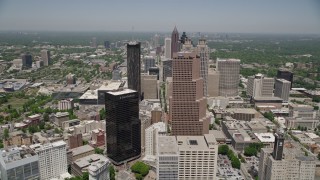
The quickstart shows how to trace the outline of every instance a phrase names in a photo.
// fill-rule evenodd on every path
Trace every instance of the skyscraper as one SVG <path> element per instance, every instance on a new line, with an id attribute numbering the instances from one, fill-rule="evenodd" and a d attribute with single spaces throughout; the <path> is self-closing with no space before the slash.
<path id="1" fill-rule="evenodd" d="M 274 159 L 277 160 L 282 160 L 283 151 L 284 145 L 284 139 L 283 134 L 279 133 L 275 133 L 275 141 L 274 145 L 273 154 L 272 154 Z"/>
<path id="2" fill-rule="evenodd" d="M 273 96 L 274 82 L 274 78 L 268 78 L 263 75 L 259 73 L 254 76 L 250 76 L 248 77 L 247 94 L 252 97 L 271 97 Z"/>
<path id="3" fill-rule="evenodd" d="M 172 31 L 171 42 L 171 57 L 173 57 L 173 53 L 175 53 L 179 51 L 179 34 L 177 29 L 175 25 L 173 32 Z"/>
<path id="4" fill-rule="evenodd" d="M 141 123 L 139 119 L 139 96 L 138 92 L 130 89 L 124 89 L 126 90 L 111 92 L 107 92 L 105 95 L 105 108 L 107 116 L 106 117 L 107 155 L 110 159 L 114 163 L 118 165 L 134 159 L 139 157 L 141 153 L 141 138 L 140 133 Z"/>
<path id="5" fill-rule="evenodd" d="M 162 69 L 163 73 L 162 71 L 163 81 L 165 82 L 167 78 L 168 77 L 172 77 L 172 59 L 167 59 L 169 60 L 163 60 L 162 63 L 163 71 Z"/>
<path id="6" fill-rule="evenodd" d="M 106 49 L 109 49 L 110 47 L 110 42 L 108 41 L 104 41 L 104 45 Z"/>
<path id="7" fill-rule="evenodd" d="M 165 38 L 165 59 L 171 59 L 171 39 L 169 38 Z"/>
<path id="8" fill-rule="evenodd" d="M 204 39 L 200 39 L 197 46 L 197 54 L 200 55 L 200 63 L 201 61 L 200 68 L 200 74 L 204 81 L 203 88 L 203 92 L 205 97 L 207 97 L 208 93 L 208 86 L 207 88 L 208 82 L 208 69 L 209 53 L 209 49 L 206 43 L 206 40 Z"/>
<path id="9" fill-rule="evenodd" d="M 220 74 L 219 87 L 219 95 L 222 96 L 237 96 L 238 94 L 238 88 L 240 79 L 239 75 L 240 71 L 240 60 L 238 59 L 218 59 L 217 62 L 217 68 Z"/>
<path id="10" fill-rule="evenodd" d="M 31 68 L 32 66 L 32 55 L 28 53 L 24 54 L 22 54 L 22 66 L 24 67 Z"/>
<path id="11" fill-rule="evenodd" d="M 48 66 L 51 62 L 49 61 L 51 60 L 50 57 L 50 51 L 46 50 L 41 50 L 41 58 L 44 64 L 44 66 Z"/>
<path id="12" fill-rule="evenodd" d="M 149 70 L 149 68 L 157 66 L 155 64 L 155 59 L 151 56 L 145 56 L 143 60 L 144 64 L 144 71 L 146 74 Z"/>
<path id="13" fill-rule="evenodd" d="M 277 72 L 277 79 L 284 79 L 291 82 L 290 88 L 292 88 L 293 78 L 293 76 L 294 74 L 288 70 L 284 69 L 279 69 Z"/>
<path id="14" fill-rule="evenodd" d="M 93 37 L 91 43 L 91 47 L 96 48 L 97 46 L 96 37 Z"/>
<path id="15" fill-rule="evenodd" d="M 140 43 L 138 42 L 129 42 L 127 45 L 127 72 L 128 84 L 128 88 L 134 90 L 138 92 L 140 98 L 141 94 L 141 80 L 140 76 L 141 72 L 141 60 L 140 53 L 141 55 L 140 48 Z"/>
<path id="16" fill-rule="evenodd" d="M 202 135 L 208 132 L 209 120 L 206 116 L 206 112 L 207 100 L 203 95 L 203 80 L 200 75 L 200 60 L 195 52 L 191 53 L 185 52 L 174 53 L 172 65 L 173 69 L 172 70 L 173 80 L 172 97 L 170 97 L 170 118 L 172 122 L 172 135 Z"/>
<path id="17" fill-rule="evenodd" d="M 276 79 L 275 84 L 275 90 L 274 95 L 277 97 L 279 97 L 284 100 L 282 101 L 288 102 L 290 89 L 291 85 L 291 82 L 284 79 Z"/>

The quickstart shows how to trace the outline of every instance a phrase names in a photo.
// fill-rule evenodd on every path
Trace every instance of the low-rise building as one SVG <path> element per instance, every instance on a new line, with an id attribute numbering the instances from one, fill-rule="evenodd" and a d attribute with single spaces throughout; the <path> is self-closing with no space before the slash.
<path id="1" fill-rule="evenodd" d="M 92 130 L 91 137 L 91 141 L 90 139 L 89 143 L 92 147 L 96 147 L 105 146 L 105 131 L 101 129 L 94 129 L 96 130 Z"/>
<path id="2" fill-rule="evenodd" d="M 68 137 L 68 143 L 69 149 L 73 149 L 84 145 L 83 144 L 82 134 L 78 134 L 74 135 L 69 134 Z"/>
<path id="3" fill-rule="evenodd" d="M 273 148 L 275 140 L 275 135 L 274 137 L 273 133 L 254 133 L 254 134 L 257 138 L 259 141 L 259 142 L 263 143 L 264 147 L 267 148 Z"/>
<path id="4" fill-rule="evenodd" d="M 1 179 L 5 180 L 12 179 L 40 179 L 39 158 L 37 154 L 31 149 L 25 146 L 21 146 L 23 147 L 12 147 L 0 150 L 0 171 L 1 171 L 0 175 Z"/>
<path id="5" fill-rule="evenodd" d="M 238 120 L 251 121 L 252 118 L 256 118 L 260 117 L 261 114 L 259 112 L 252 108 L 227 108 L 226 111 L 228 116 L 230 116 L 235 119 Z"/>
<path id="6" fill-rule="evenodd" d="M 91 172 L 91 177 L 97 178 L 102 177 L 100 178 L 104 177 L 108 178 L 108 175 L 105 174 L 107 174 L 110 163 L 108 159 L 104 156 L 99 154 L 93 154 L 77 159 L 71 166 L 71 173 L 76 176 L 82 176 L 83 172 L 89 172 L 90 175 L 90 169 L 94 170 L 92 171 Z"/>
<path id="7" fill-rule="evenodd" d="M 83 145 L 85 146 L 81 146 L 73 149 L 70 149 L 67 153 L 68 164 L 71 164 L 78 159 L 94 154 L 94 148 L 92 146 L 88 145 Z"/>
<path id="8" fill-rule="evenodd" d="M 63 99 L 65 100 L 60 100 L 58 103 L 58 109 L 61 110 L 67 110 L 72 109 L 74 108 L 74 104 L 73 99 Z"/>
<path id="9" fill-rule="evenodd" d="M 57 112 L 54 116 L 54 124 L 57 126 L 62 127 L 62 123 L 69 120 L 69 113 L 67 112 Z"/>

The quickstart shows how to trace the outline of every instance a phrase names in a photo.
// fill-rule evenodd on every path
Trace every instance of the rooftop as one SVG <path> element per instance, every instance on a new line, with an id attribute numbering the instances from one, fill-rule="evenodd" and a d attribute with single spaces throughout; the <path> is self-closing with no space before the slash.
<path id="1" fill-rule="evenodd" d="M 214 134 L 207 134 L 203 136 L 177 136 L 178 146 L 179 150 L 207 150 L 211 149 L 208 146 L 217 144 L 217 143 L 213 135 Z"/>
<path id="2" fill-rule="evenodd" d="M 121 87 L 122 83 L 122 82 L 112 82 L 110 83 L 106 86 L 107 85 L 103 85 L 97 90 L 100 91 L 98 90 L 111 91 L 117 90 Z"/>
<path id="3" fill-rule="evenodd" d="M 226 111 L 236 113 L 251 114 L 259 113 L 254 109 L 252 108 L 229 108 L 227 109 L 226 110 Z"/>
<path id="4" fill-rule="evenodd" d="M 89 169 L 89 166 L 94 162 L 103 161 L 105 162 L 109 160 L 104 156 L 99 154 L 91 154 L 91 155 L 81 158 L 75 161 L 74 164 L 75 164 L 81 168 L 82 169 L 88 167 Z"/>
<path id="5" fill-rule="evenodd" d="M 97 90 L 89 90 L 85 92 L 79 99 L 98 99 L 98 97 Z"/>
<path id="6" fill-rule="evenodd" d="M 275 135 L 274 137 L 273 133 L 254 133 L 257 138 L 258 138 L 260 142 L 265 143 L 274 143 L 275 139 Z"/>
<path id="7" fill-rule="evenodd" d="M 55 147 L 66 146 L 66 143 L 63 141 L 56 141 L 58 142 L 49 143 L 41 145 L 43 144 L 36 144 L 30 145 L 30 148 L 34 150 L 35 152 L 42 151 L 47 150 L 45 149 L 50 149 Z"/>
<path id="8" fill-rule="evenodd" d="M 137 91 L 130 89 L 125 89 L 121 91 L 109 92 L 107 92 L 107 93 L 115 96 L 127 94 L 137 92 Z"/>
<path id="9" fill-rule="evenodd" d="M 157 153 L 160 155 L 178 155 L 178 150 L 177 141 L 175 136 L 159 136 L 158 139 L 159 152 Z"/>
<path id="10" fill-rule="evenodd" d="M 82 146 L 72 149 L 69 150 L 72 151 L 74 157 L 75 156 L 89 151 L 93 151 L 95 149 L 91 146 L 89 145 L 86 145 Z"/>

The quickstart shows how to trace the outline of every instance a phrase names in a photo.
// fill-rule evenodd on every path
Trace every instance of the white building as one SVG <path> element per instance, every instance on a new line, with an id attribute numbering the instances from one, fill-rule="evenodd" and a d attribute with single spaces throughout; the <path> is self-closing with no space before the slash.
<path id="1" fill-rule="evenodd" d="M 217 166 L 218 148 L 218 144 L 213 134 L 206 134 L 203 136 L 158 136 L 157 169 L 157 179 L 170 179 L 174 180 L 179 179 L 215 179 L 216 177 Z"/>
<path id="2" fill-rule="evenodd" d="M 177 136 L 177 140 L 179 152 L 179 179 L 215 179 L 216 175 L 217 168 L 218 144 L 213 134 L 206 134 L 203 136 Z"/>
<path id="3" fill-rule="evenodd" d="M 145 130 L 145 155 L 148 156 L 152 156 L 156 155 L 157 146 L 157 142 L 158 136 L 162 134 L 162 135 L 166 133 L 166 124 L 162 122 L 159 122 L 152 125 Z"/>
<path id="4" fill-rule="evenodd" d="M 45 144 L 44 145 L 38 144 L 31 145 L 30 148 L 34 150 L 38 155 L 39 156 L 39 160 L 40 178 L 43 180 L 45 180 L 59 177 L 62 173 L 63 174 L 67 172 L 67 158 L 66 143 L 63 141 L 57 141 L 57 142 Z"/>
<path id="5" fill-rule="evenodd" d="M 171 59 L 171 38 L 165 38 L 165 54 L 164 52 L 165 56 L 165 59 Z"/>
<path id="6" fill-rule="evenodd" d="M 73 99 L 66 99 L 64 100 L 60 100 L 59 103 L 58 109 L 61 110 L 66 110 L 73 109 L 74 106 Z"/>
<path id="7" fill-rule="evenodd" d="M 157 153 L 157 178 L 155 179 L 162 180 L 168 180 L 166 179 L 174 180 L 178 180 L 178 171 L 179 157 L 178 146 L 177 141 L 175 136 L 159 136 L 158 138 Z"/>
<path id="8" fill-rule="evenodd" d="M 108 180 L 110 179 L 109 172 L 109 168 L 111 163 L 110 162 L 108 159 L 100 159 L 99 161 L 91 163 L 91 164 L 88 168 L 89 176 L 89 180 Z"/>
<path id="9" fill-rule="evenodd" d="M 252 97 L 272 97 L 273 95 L 274 82 L 274 78 L 268 78 L 259 73 L 254 76 L 252 76 L 248 77 L 247 91 L 247 95 L 251 96 Z"/>
<path id="10" fill-rule="evenodd" d="M 275 84 L 275 89 L 274 96 L 278 97 L 282 99 L 283 99 L 284 102 L 288 102 L 289 98 L 289 95 L 291 86 L 291 82 L 284 79 L 276 79 Z"/>

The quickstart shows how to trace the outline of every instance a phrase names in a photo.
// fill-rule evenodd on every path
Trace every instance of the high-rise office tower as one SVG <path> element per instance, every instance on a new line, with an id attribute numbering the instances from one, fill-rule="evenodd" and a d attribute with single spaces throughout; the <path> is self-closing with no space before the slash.
<path id="1" fill-rule="evenodd" d="M 292 88 L 293 78 L 293 76 L 294 74 L 288 70 L 284 69 L 279 69 L 277 72 L 277 79 L 284 79 L 291 82 L 290 88 Z"/>
<path id="2" fill-rule="evenodd" d="M 203 80 L 200 75 L 200 60 L 195 52 L 191 53 L 185 52 L 174 53 L 172 65 L 172 77 L 173 81 L 172 96 L 169 101 L 170 105 L 170 118 L 172 122 L 172 135 L 202 135 L 208 132 L 209 120 L 206 116 L 206 112 L 207 100 L 203 93 Z"/>
<path id="3" fill-rule="evenodd" d="M 208 82 L 208 69 L 209 53 L 209 49 L 206 43 L 206 40 L 204 39 L 200 39 L 197 46 L 197 54 L 200 55 L 200 63 L 201 61 L 200 68 L 200 74 L 204 81 L 203 88 L 203 92 L 205 97 L 207 97 L 208 93 L 208 86 L 207 88 Z"/>
<path id="4" fill-rule="evenodd" d="M 96 37 L 93 37 L 91 43 L 91 47 L 96 48 L 97 46 L 97 44 Z"/>
<path id="5" fill-rule="evenodd" d="M 282 159 L 284 144 L 284 139 L 283 134 L 279 133 L 275 133 L 275 141 L 274 145 L 273 154 L 272 154 L 274 159 L 276 160 L 280 160 Z"/>
<path id="6" fill-rule="evenodd" d="M 127 72 L 128 84 L 128 88 L 134 90 L 138 92 L 140 98 L 141 94 L 141 80 L 140 76 L 141 70 L 141 58 L 140 56 L 141 52 L 140 47 L 140 43 L 138 42 L 129 42 L 127 45 Z"/>
<path id="7" fill-rule="evenodd" d="M 181 44 L 185 44 L 185 42 L 188 38 L 186 34 L 186 32 L 183 32 L 181 36 L 180 41 Z"/>
<path id="8" fill-rule="evenodd" d="M 143 74 L 141 76 L 141 90 L 143 95 L 143 99 L 158 99 L 158 92 L 157 79 L 157 75 L 153 75 Z"/>
<path id="9" fill-rule="evenodd" d="M 107 49 L 111 48 L 110 47 L 110 42 L 108 41 L 104 41 L 104 47 Z"/>
<path id="10" fill-rule="evenodd" d="M 274 78 L 268 78 L 259 73 L 254 76 L 250 76 L 248 77 L 247 94 L 252 97 L 271 97 L 273 96 L 274 82 Z"/>
<path id="11" fill-rule="evenodd" d="M 22 66 L 24 67 L 31 68 L 32 66 L 32 55 L 28 53 L 24 54 L 22 54 Z"/>
<path id="12" fill-rule="evenodd" d="M 165 59 L 171 59 L 171 39 L 169 38 L 165 38 Z"/>
<path id="13" fill-rule="evenodd" d="M 208 94 L 206 94 L 210 97 L 215 97 L 219 96 L 219 81 L 220 77 L 219 72 L 214 69 L 209 69 L 208 72 L 207 86 L 207 90 Z"/>
<path id="14" fill-rule="evenodd" d="M 171 57 L 173 57 L 173 53 L 175 53 L 179 51 L 179 34 L 177 29 L 176 26 L 175 26 L 171 36 Z"/>
<path id="15" fill-rule="evenodd" d="M 105 108 L 107 116 L 106 117 L 107 155 L 113 163 L 118 165 L 134 159 L 139 157 L 141 153 L 141 123 L 139 119 L 139 96 L 138 92 L 130 89 L 124 89 L 126 90 L 111 92 L 107 92 L 105 95 Z"/>
<path id="16" fill-rule="evenodd" d="M 222 96 L 237 96 L 238 94 L 238 88 L 240 79 L 239 75 L 240 71 L 240 60 L 238 59 L 218 59 L 217 62 L 217 68 L 220 74 L 219 87 L 219 95 Z"/>
<path id="17" fill-rule="evenodd" d="M 288 102 L 290 89 L 291 86 L 291 82 L 284 79 L 276 79 L 275 84 L 275 89 L 274 96 L 279 97 L 282 99 L 283 99 L 284 102 Z"/>
<path id="18" fill-rule="evenodd" d="M 149 68 L 157 66 L 155 64 L 155 59 L 151 56 L 145 56 L 143 60 L 144 64 L 144 72 L 147 73 L 149 69 Z"/>
<path id="19" fill-rule="evenodd" d="M 59 141 L 55 142 L 46 144 L 34 144 L 30 146 L 38 155 L 39 157 L 39 162 L 40 178 L 43 179 L 50 179 L 57 178 L 62 174 L 66 173 L 68 169 L 67 168 L 67 156 L 66 143 L 63 141 Z"/>
<path id="20" fill-rule="evenodd" d="M 163 74 L 163 81 L 165 82 L 167 78 L 168 77 L 172 77 L 172 59 L 167 59 L 169 60 L 163 60 L 162 63 L 163 70 L 161 71 L 163 71 L 162 76 Z"/>
<path id="21" fill-rule="evenodd" d="M 51 62 L 50 59 L 51 61 L 50 56 L 50 51 L 46 50 L 41 50 L 41 58 L 44 64 L 44 66 L 48 66 Z"/>

